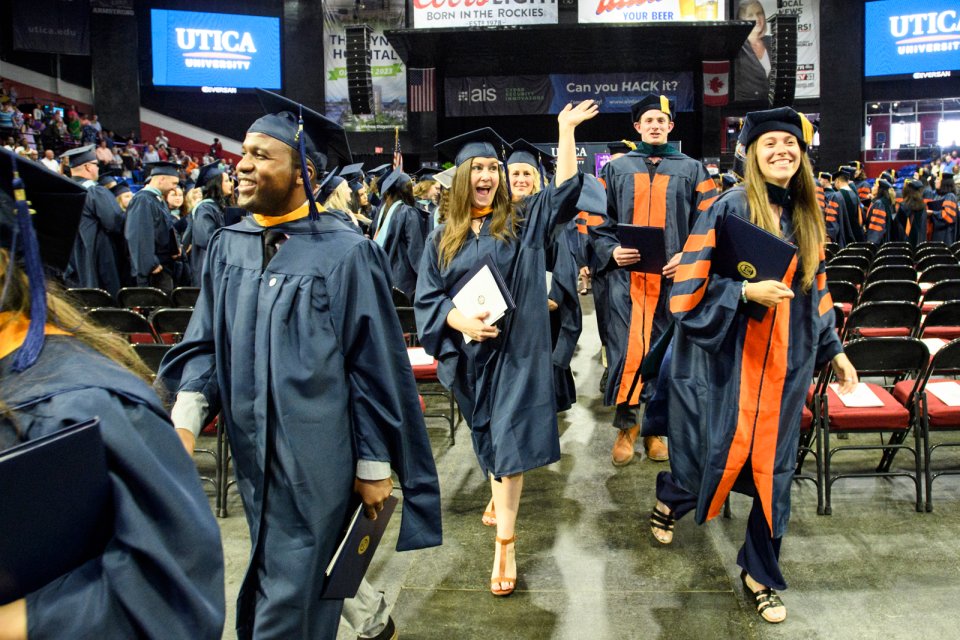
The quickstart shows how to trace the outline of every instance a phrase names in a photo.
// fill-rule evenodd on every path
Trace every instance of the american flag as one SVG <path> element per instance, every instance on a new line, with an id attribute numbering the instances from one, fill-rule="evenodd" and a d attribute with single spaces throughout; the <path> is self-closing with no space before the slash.
<path id="1" fill-rule="evenodd" d="M 435 68 L 417 69 L 408 67 L 407 74 L 409 89 L 409 112 L 432 112 L 436 110 L 435 80 Z"/>
<path id="2" fill-rule="evenodd" d="M 402 173 L 403 169 L 403 160 L 399 136 L 399 127 L 395 127 L 395 141 L 393 157 L 393 168 L 395 169 L 399 168 Z"/>

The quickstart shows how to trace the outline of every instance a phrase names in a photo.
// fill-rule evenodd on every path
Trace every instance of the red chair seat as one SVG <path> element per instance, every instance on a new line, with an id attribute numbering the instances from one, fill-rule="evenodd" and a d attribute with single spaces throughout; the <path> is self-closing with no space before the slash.
<path id="1" fill-rule="evenodd" d="M 923 334 L 923 338 L 940 338 L 949 341 L 960 337 L 960 326 L 931 326 L 925 328 Z"/>
<path id="2" fill-rule="evenodd" d="M 411 364 L 415 380 L 425 382 L 434 382 L 438 381 L 437 372 L 437 360 L 433 358 L 431 364 Z M 422 352 L 422 348 L 408 348 L 408 352 L 413 349 L 416 349 Z"/>
<path id="3" fill-rule="evenodd" d="M 801 431 L 808 431 L 811 429 L 813 422 L 813 413 L 805 404 L 802 409 L 801 424 Z"/>
<path id="4" fill-rule="evenodd" d="M 857 327 L 855 330 L 859 332 L 862 337 L 909 337 L 913 331 L 907 327 Z"/>
<path id="5" fill-rule="evenodd" d="M 953 429 L 960 429 L 960 407 L 952 407 L 945 404 L 932 393 L 926 390 L 928 419 L 930 428 Z M 901 403 L 905 401 L 913 387 L 913 381 L 908 380 L 896 384 L 894 388 L 894 395 Z M 930 378 L 929 383 L 956 381 L 944 378 L 936 379 Z"/>
<path id="6" fill-rule="evenodd" d="M 426 413 L 426 404 L 424 399 L 422 395 L 418 395 L 420 406 L 422 413 Z"/>
<path id="7" fill-rule="evenodd" d="M 929 302 L 923 302 L 921 306 L 922 312 L 924 314 L 930 313 L 934 309 L 944 303 L 941 301 L 931 301 Z"/>
<path id="8" fill-rule="evenodd" d="M 853 305 L 852 303 L 842 302 L 841 303 L 837 303 L 840 307 L 844 315 L 847 316 L 849 315 L 852 309 Z"/>
<path id="9" fill-rule="evenodd" d="M 871 383 L 866 383 L 883 403 L 883 407 L 849 407 L 845 406 L 833 389 L 828 387 L 827 392 L 827 401 L 829 420 L 830 431 L 851 430 L 906 430 L 909 426 L 910 416 L 909 411 L 888 392 L 878 385 Z M 911 385 L 914 381 L 908 381 Z"/>

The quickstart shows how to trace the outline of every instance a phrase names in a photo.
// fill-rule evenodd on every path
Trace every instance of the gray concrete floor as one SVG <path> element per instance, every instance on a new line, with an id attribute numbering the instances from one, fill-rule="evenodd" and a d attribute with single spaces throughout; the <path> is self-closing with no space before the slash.
<path id="1" fill-rule="evenodd" d="M 944 639 L 960 637 L 960 545 L 956 542 L 960 524 L 960 478 L 944 478 L 935 483 L 935 512 L 915 513 L 912 482 L 904 479 L 844 479 L 835 484 L 833 516 L 817 516 L 815 488 L 810 482 L 794 483 L 792 521 L 782 549 L 782 569 L 791 588 L 784 593 L 789 619 L 778 627 L 762 622 L 744 597 L 735 560 L 751 502 L 734 494 L 731 519 L 719 518 L 699 528 L 690 516 L 678 524 L 674 545 L 665 548 L 654 541 L 647 525 L 656 473 L 668 466 L 637 457 L 628 467 L 616 469 L 609 462 L 614 433 L 597 387 L 601 369 L 592 298 L 584 297 L 584 331 L 572 366 L 578 386 L 578 404 L 560 416 L 562 460 L 527 475 L 517 531 L 518 588 L 510 598 L 494 598 L 488 591 L 495 530 L 481 525 L 480 517 L 490 492 L 475 461 L 466 424 L 459 425 L 456 444 L 451 447 L 443 420 L 428 421 L 441 483 L 444 535 L 443 547 L 399 554 L 393 550 L 400 518 L 394 518 L 367 577 L 386 593 L 403 639 L 495 638 L 595 640 L 632 638 L 695 639 Z M 229 496 L 230 516 L 220 520 L 226 563 L 227 624 L 224 639 L 233 639 L 234 603 L 247 561 L 249 537 L 239 498 L 233 488 Z M 850 454 L 841 465 L 852 470 L 875 467 L 877 454 Z M 960 465 L 960 454 L 941 453 L 944 464 Z M 897 464 L 908 464 L 907 456 L 900 454 Z M 340 639 L 352 638 L 341 629 Z M 198 455 L 202 471 L 207 463 Z"/>

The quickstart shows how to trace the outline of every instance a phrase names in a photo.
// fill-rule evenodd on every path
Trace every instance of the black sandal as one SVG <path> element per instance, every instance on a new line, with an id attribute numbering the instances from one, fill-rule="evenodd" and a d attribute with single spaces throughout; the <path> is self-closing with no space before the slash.
<path id="1" fill-rule="evenodd" d="M 773 624 L 777 624 L 783 622 L 787 617 L 778 620 L 769 618 L 763 614 L 767 609 L 785 606 L 781 598 L 774 589 L 769 588 L 753 591 L 748 585 L 746 579 L 747 571 L 743 569 L 740 576 L 744 588 L 745 594 L 749 594 L 753 596 L 756 604 L 757 612 L 764 621 Z"/>
<path id="2" fill-rule="evenodd" d="M 666 513 L 662 512 L 655 506 L 650 515 L 649 521 L 654 538 L 662 544 L 667 545 L 672 543 L 673 537 L 673 533 L 676 520 L 672 512 Z M 664 531 L 669 534 L 669 539 L 662 539 L 656 535 L 656 530 Z"/>

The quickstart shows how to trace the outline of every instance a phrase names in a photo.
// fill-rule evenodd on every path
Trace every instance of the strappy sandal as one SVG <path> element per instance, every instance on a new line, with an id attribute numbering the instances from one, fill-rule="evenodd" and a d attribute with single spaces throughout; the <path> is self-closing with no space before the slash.
<path id="1" fill-rule="evenodd" d="M 491 580 L 491 593 L 495 596 L 508 596 L 513 593 L 516 583 L 516 578 L 509 578 L 505 576 L 506 564 L 507 545 L 515 543 L 516 536 L 512 536 L 511 538 L 504 540 L 498 537 L 495 538 L 497 544 L 500 545 L 500 552 L 499 575 L 495 578 Z M 501 588 L 504 584 L 508 585 L 507 588 Z"/>
<path id="2" fill-rule="evenodd" d="M 651 527 L 651 531 L 655 539 L 662 544 L 667 545 L 672 543 L 674 528 L 676 520 L 672 512 L 666 513 L 662 512 L 655 506 L 650 515 L 649 521 Z M 658 530 L 666 533 L 663 537 L 657 535 Z"/>
<path id="3" fill-rule="evenodd" d="M 778 624 L 782 622 L 786 619 L 786 615 L 780 619 L 772 618 L 764 614 L 769 609 L 781 607 L 785 610 L 785 606 L 779 594 L 772 588 L 767 588 L 755 591 L 749 587 L 746 580 L 747 574 L 746 570 L 742 570 L 740 577 L 746 594 L 750 594 L 754 597 L 758 614 L 765 621 L 772 624 Z"/>
<path id="4" fill-rule="evenodd" d="M 492 497 L 489 503 L 491 509 L 483 511 L 482 520 L 482 524 L 486 526 L 495 527 L 497 523 L 496 518 L 495 506 Z"/>

